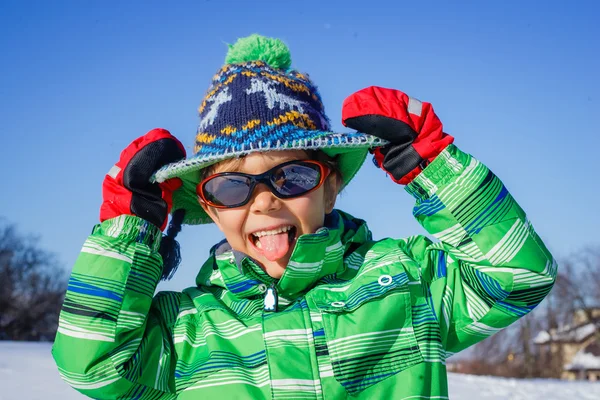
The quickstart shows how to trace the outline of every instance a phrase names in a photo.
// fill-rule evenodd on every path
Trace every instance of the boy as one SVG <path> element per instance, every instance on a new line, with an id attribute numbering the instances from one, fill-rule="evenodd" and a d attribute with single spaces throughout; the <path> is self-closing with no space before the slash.
<path id="1" fill-rule="evenodd" d="M 289 51 L 280 41 L 253 35 L 232 45 L 202 104 L 194 157 L 186 160 L 182 145 L 166 131 L 155 129 L 131 144 L 105 178 L 101 222 L 87 240 L 72 273 L 53 353 L 64 381 L 93 398 L 171 399 L 222 398 L 235 399 L 448 398 L 445 358 L 497 332 L 534 308 L 551 289 L 557 271 L 555 262 L 506 188 L 483 164 L 455 147 L 430 105 L 395 90 L 371 87 L 351 95 L 343 104 L 343 124 L 362 133 L 331 134 L 318 92 L 307 76 L 290 69 Z M 416 198 L 415 218 L 441 242 L 435 243 L 423 236 L 373 241 L 366 223 L 334 208 L 336 194 L 354 177 L 370 148 L 378 165 Z M 178 251 L 158 248 L 172 203 L 175 212 L 165 243 L 170 243 L 181 222 L 189 224 L 215 222 L 227 238 L 215 246 L 197 275 L 196 285 L 181 292 L 153 293 L 160 278 L 172 275 Z"/>

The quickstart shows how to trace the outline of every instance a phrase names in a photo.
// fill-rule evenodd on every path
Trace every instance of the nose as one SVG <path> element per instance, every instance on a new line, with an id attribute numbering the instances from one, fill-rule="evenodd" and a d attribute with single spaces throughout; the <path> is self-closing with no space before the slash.
<path id="1" fill-rule="evenodd" d="M 250 201 L 250 208 L 251 212 L 261 214 L 266 214 L 275 211 L 279 210 L 281 207 L 281 200 L 274 195 L 265 184 L 259 183 L 255 188 L 253 195 Z"/>

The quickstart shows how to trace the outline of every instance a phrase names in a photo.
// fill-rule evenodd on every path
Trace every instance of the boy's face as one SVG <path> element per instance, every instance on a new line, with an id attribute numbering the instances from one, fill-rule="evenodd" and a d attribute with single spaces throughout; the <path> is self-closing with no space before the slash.
<path id="1" fill-rule="evenodd" d="M 327 176 L 327 181 L 316 190 L 304 195 L 289 199 L 281 199 L 275 196 L 265 184 L 257 185 L 248 203 L 240 207 L 228 209 L 220 209 L 208 206 L 201 201 L 202 206 L 224 234 L 233 249 L 244 253 L 258 261 L 266 272 L 272 277 L 277 279 L 281 277 L 293 251 L 297 238 L 304 234 L 313 233 L 324 224 L 324 215 L 333 210 L 338 189 L 338 182 L 335 172 Z M 241 172 L 251 174 L 260 174 L 284 162 L 295 160 L 308 160 L 307 154 L 299 149 L 264 153 L 253 153 L 232 163 L 223 162 L 215 167 L 214 173 L 227 172 Z"/>

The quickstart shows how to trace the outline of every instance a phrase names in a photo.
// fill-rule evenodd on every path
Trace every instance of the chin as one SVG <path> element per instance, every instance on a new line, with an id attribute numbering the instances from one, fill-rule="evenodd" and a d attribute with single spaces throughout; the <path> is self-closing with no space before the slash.
<path id="1" fill-rule="evenodd" d="M 281 279 L 282 275 L 283 277 L 284 270 L 278 270 L 276 271 L 268 272 L 269 276 L 275 279 Z"/>
<path id="2" fill-rule="evenodd" d="M 275 262 L 271 262 L 269 261 L 267 265 L 265 262 L 262 266 L 266 273 L 271 277 L 276 279 L 280 279 L 285 271 L 287 264 L 287 260 L 283 261 L 282 260 Z"/>

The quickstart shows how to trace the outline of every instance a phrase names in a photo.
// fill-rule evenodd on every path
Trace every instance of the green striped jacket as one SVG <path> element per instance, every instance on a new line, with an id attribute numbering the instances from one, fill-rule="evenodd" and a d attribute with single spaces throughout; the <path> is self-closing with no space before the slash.
<path id="1" fill-rule="evenodd" d="M 136 216 L 121 216 L 97 225 L 85 244 L 71 274 L 53 352 L 61 377 L 78 391 L 97 399 L 392 399 L 445 399 L 448 395 L 445 361 L 450 355 L 488 337 L 533 309 L 550 291 L 556 275 L 557 264 L 501 181 L 480 162 L 450 145 L 406 188 L 416 199 L 414 216 L 439 243 L 422 236 L 373 241 L 365 222 L 335 210 L 316 233 L 300 236 L 283 277 L 275 282 L 250 259 L 230 249 L 226 242 L 216 245 L 197 275 L 196 286 L 180 292 L 154 292 L 161 274 L 161 259 L 157 251 L 162 232 Z"/>

